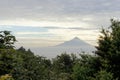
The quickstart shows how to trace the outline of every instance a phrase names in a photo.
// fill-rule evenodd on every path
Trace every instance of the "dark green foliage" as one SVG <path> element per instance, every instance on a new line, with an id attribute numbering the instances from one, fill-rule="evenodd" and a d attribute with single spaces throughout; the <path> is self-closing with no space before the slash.
<path id="1" fill-rule="evenodd" d="M 120 75 L 120 22 L 115 20 L 111 20 L 111 25 L 108 30 L 104 30 L 103 28 L 102 32 L 102 36 L 100 36 L 100 38 L 98 44 L 99 42 L 99 46 L 97 47 L 98 51 L 97 49 L 96 53 L 101 59 L 101 62 L 102 66 L 101 66 L 102 68 L 107 70 L 109 72 L 113 73 L 113 75 L 116 79 L 117 77 L 120 78 L 119 73 Z"/>
<path id="2" fill-rule="evenodd" d="M 11 50 L 0 50 L 0 75 L 2 75 L 10 73 L 14 67 L 15 63 L 15 59 L 13 55 L 13 52 L 15 51 Z"/>
<path id="3" fill-rule="evenodd" d="M 66 72 L 70 73 L 71 71 L 72 66 L 73 62 L 70 56 L 71 55 L 69 55 L 65 53 L 66 54 L 61 54 L 61 55 L 56 57 L 56 59 L 54 59 L 53 64 L 55 66 L 56 70 L 62 70 L 59 72 Z"/>
<path id="4" fill-rule="evenodd" d="M 22 48 L 18 49 L 19 54 L 22 60 L 22 64 L 20 65 L 19 63 L 17 68 L 16 66 L 16 68 L 12 73 L 14 79 L 19 80 L 23 79 L 26 80 L 32 80 L 30 79 L 34 80 L 32 79 L 37 80 L 38 80 L 46 78 L 47 77 L 45 77 L 47 72 L 46 69 L 50 66 L 51 62 L 48 60 L 42 57 L 38 56 L 34 56 L 34 55 L 30 50 L 26 51 L 24 48 L 20 49 Z"/>
<path id="5" fill-rule="evenodd" d="M 0 56 L 0 75 L 10 74 L 15 80 L 40 80 L 40 79 L 47 80 L 49 76 L 48 77 L 50 67 L 51 65 L 51 61 L 47 59 L 46 59 L 43 57 L 37 56 L 33 56 L 35 55 L 30 53 L 32 52 L 28 53 L 30 52 L 25 50 L 24 53 L 22 50 L 22 54 L 20 50 L 18 51 L 17 51 L 13 49 L 8 49 L 10 50 L 2 50 Z"/>
<path id="6" fill-rule="evenodd" d="M 61 80 L 61 79 L 64 80 L 71 80 L 71 77 L 72 69 L 74 61 L 73 62 L 74 59 L 69 55 L 65 53 L 64 54 L 60 54 L 62 55 L 56 57 L 56 58 L 53 59 L 53 64 L 52 69 L 54 73 L 53 74 L 55 75 L 56 79 Z M 66 79 L 63 79 L 64 78 Z"/>
<path id="7" fill-rule="evenodd" d="M 76 64 L 73 69 L 74 70 L 73 75 L 73 79 L 76 80 L 89 80 L 87 79 L 89 74 L 90 74 L 90 68 L 85 66 L 81 66 L 80 64 Z"/>
<path id="8" fill-rule="evenodd" d="M 99 72 L 95 74 L 95 78 L 90 78 L 90 80 L 116 80 L 118 79 L 114 79 L 112 73 L 108 72 L 107 72 L 104 70 L 100 70 Z"/>
<path id="9" fill-rule="evenodd" d="M 16 41 L 16 40 L 15 36 L 12 35 L 10 31 L 0 31 L 0 49 L 5 49 L 3 48 L 7 49 L 15 47 L 13 46 Z"/>
<path id="10" fill-rule="evenodd" d="M 85 54 L 80 54 L 81 59 L 80 57 L 78 61 L 77 59 L 77 61 L 73 68 L 73 80 L 91 80 L 88 78 L 92 77 L 96 77 L 93 75 L 97 73 L 97 71 L 101 70 L 100 69 L 99 65 L 100 67 L 100 62 L 98 57 Z"/>

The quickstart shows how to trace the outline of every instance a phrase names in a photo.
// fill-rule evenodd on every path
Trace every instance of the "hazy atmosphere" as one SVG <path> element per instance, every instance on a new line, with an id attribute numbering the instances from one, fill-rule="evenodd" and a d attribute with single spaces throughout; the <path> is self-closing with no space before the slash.
<path id="1" fill-rule="evenodd" d="M 0 0 L 0 80 L 120 80 L 120 0 Z"/>
<path id="2" fill-rule="evenodd" d="M 18 41 L 17 44 L 17 46 L 23 46 L 28 48 L 30 47 L 34 47 L 53 46 L 59 44 L 63 42 L 71 39 L 75 37 L 78 37 L 83 40 L 89 43 L 89 44 L 96 45 L 97 40 L 98 38 L 98 34 L 102 26 L 105 27 L 103 26 L 109 25 L 110 22 L 108 21 L 112 18 L 116 18 L 119 16 L 120 12 L 120 4 L 119 6 L 120 0 L 0 0 L 0 30 L 9 30 L 13 32 L 13 33 L 16 37 Z"/>

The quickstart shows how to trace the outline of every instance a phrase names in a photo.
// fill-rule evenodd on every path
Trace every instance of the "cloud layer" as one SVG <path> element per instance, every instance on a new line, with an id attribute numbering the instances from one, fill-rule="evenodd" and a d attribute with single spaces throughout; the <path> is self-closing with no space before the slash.
<path id="1" fill-rule="evenodd" d="M 120 0 L 74 0 L 0 0 L 0 29 L 3 30 L 10 30 L 14 32 L 14 33 L 23 44 L 25 44 L 25 42 L 26 38 L 31 39 L 28 43 L 29 45 L 35 43 L 39 42 L 38 47 L 41 43 L 42 47 L 44 45 L 42 44 L 47 45 L 48 43 L 44 42 L 46 41 L 50 43 L 48 44 L 50 45 L 54 45 L 58 43 L 63 41 L 68 40 L 76 36 L 94 45 L 95 43 L 96 38 L 97 40 L 99 30 L 101 27 L 102 26 L 108 27 L 110 25 L 110 21 L 108 21 L 112 18 L 119 18 L 120 10 L 120 4 L 119 6 Z M 32 40 L 32 38 L 36 39 L 37 41 Z M 54 44 L 53 42 L 54 40 Z"/>

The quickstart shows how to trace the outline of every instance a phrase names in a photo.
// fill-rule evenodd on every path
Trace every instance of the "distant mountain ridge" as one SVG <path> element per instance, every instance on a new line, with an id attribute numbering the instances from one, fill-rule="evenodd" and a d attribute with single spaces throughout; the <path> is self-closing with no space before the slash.
<path id="1" fill-rule="evenodd" d="M 60 53 L 65 53 L 65 52 L 69 54 L 72 53 L 78 54 L 79 53 L 83 52 L 83 51 L 87 53 L 93 53 L 91 52 L 96 50 L 95 47 L 81 40 L 77 37 L 76 37 L 71 40 L 63 42 L 65 43 L 57 44 L 59 45 L 49 47 L 37 48 L 32 49 L 33 52 L 37 54 L 35 55 L 39 55 L 44 56 L 50 58 L 52 58 L 57 57 L 55 56 L 62 54 Z"/>

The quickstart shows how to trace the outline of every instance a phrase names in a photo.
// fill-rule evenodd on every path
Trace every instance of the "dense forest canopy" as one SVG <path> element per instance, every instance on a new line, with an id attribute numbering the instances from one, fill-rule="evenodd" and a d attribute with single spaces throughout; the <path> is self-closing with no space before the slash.
<path id="1" fill-rule="evenodd" d="M 101 31 L 102 35 L 100 36 L 99 37 L 97 49 L 94 54 L 96 55 L 90 55 L 81 53 L 78 58 L 75 54 L 71 54 L 63 53 L 62 54 L 57 56 L 51 60 L 46 58 L 42 56 L 37 56 L 29 49 L 27 50 L 23 47 L 18 48 L 20 49 L 14 49 L 14 44 L 16 41 L 16 40 L 15 36 L 12 35 L 10 31 L 1 31 L 0 34 L 0 80 L 120 80 L 120 21 L 114 20 L 112 18 L 110 27 L 106 30 L 107 29 L 102 29 Z"/>

